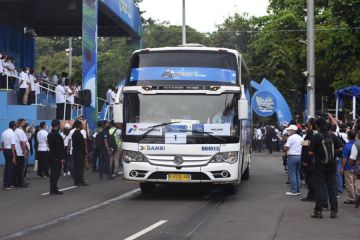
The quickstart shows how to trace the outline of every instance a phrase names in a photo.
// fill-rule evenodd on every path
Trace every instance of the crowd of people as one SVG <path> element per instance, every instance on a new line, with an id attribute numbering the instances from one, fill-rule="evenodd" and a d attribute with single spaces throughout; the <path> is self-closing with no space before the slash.
<path id="1" fill-rule="evenodd" d="M 35 158 L 35 165 L 34 169 L 38 178 L 50 178 L 50 195 L 64 194 L 57 189 L 57 183 L 62 171 L 64 177 L 68 176 L 72 177 L 74 181 L 74 185 L 81 186 L 87 186 L 84 177 L 84 170 L 91 167 L 93 172 L 99 172 L 99 179 L 113 179 L 120 174 L 120 160 L 122 156 L 121 124 L 114 124 L 113 122 L 99 121 L 97 125 L 97 129 L 93 132 L 88 129 L 82 118 L 78 118 L 72 125 L 68 122 L 62 125 L 60 121 L 56 119 L 51 122 L 51 129 L 49 130 L 45 121 L 40 122 L 39 126 L 29 125 L 24 118 L 9 123 L 9 128 L 2 133 L 1 138 L 1 148 L 5 158 L 3 190 L 11 190 L 15 188 L 25 188 L 30 185 L 26 182 L 26 176 L 29 170 L 29 157 L 34 154 Z"/>
<path id="2" fill-rule="evenodd" d="M 23 105 L 29 105 L 37 103 L 37 99 L 42 90 L 49 91 L 51 95 L 55 92 L 56 103 L 58 108 L 57 111 L 57 119 L 64 119 L 64 110 L 65 102 L 67 105 L 65 119 L 70 119 L 71 109 L 74 103 L 78 103 L 78 94 L 82 87 L 75 81 L 69 79 L 67 72 L 62 72 L 60 78 L 54 71 L 51 76 L 46 68 L 47 67 L 42 67 L 41 72 L 37 74 L 34 70 L 29 67 L 25 67 L 17 69 L 15 66 L 14 58 L 10 56 L 0 53 L 0 89 L 10 89 L 17 90 L 18 95 L 18 104 Z"/>
<path id="3" fill-rule="evenodd" d="M 264 147 L 262 143 L 266 142 L 266 147 L 271 153 L 273 146 L 279 146 L 284 152 L 283 162 L 288 175 L 290 190 L 285 194 L 289 196 L 297 196 L 301 194 L 302 179 L 307 187 L 307 195 L 300 200 L 310 202 L 315 202 L 314 212 L 310 217 L 317 218 L 323 218 L 323 211 L 330 210 L 330 218 L 336 218 L 338 211 L 338 198 L 343 192 L 347 191 L 347 199 L 343 202 L 346 204 L 354 204 L 356 208 L 359 208 L 360 202 L 360 153 L 360 120 L 347 124 L 335 119 L 330 113 L 324 118 L 310 118 L 305 125 L 300 125 L 293 122 L 287 127 L 282 126 L 278 128 L 268 126 L 263 128 L 259 127 L 254 130 L 254 140 L 257 151 L 261 151 Z"/>

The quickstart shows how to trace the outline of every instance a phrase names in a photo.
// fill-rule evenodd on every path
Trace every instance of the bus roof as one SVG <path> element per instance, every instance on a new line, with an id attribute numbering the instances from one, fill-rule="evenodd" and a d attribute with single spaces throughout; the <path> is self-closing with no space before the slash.
<path id="1" fill-rule="evenodd" d="M 241 56 L 241 55 L 237 50 L 225 48 L 220 48 L 200 46 L 191 46 L 194 44 L 189 44 L 190 46 L 185 45 L 185 46 L 170 47 L 152 48 L 147 48 L 134 51 L 133 55 L 134 54 L 144 52 L 152 52 L 171 51 L 200 51 L 219 52 L 226 52 L 231 53 L 237 56 Z"/>

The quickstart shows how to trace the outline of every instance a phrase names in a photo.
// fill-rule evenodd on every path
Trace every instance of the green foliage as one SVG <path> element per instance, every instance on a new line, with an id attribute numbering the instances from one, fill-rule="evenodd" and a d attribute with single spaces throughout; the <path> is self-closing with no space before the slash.
<path id="1" fill-rule="evenodd" d="M 302 73 L 306 70 L 306 55 L 307 51 L 306 36 L 306 0 L 270 0 L 267 16 L 257 17 L 250 17 L 246 14 L 236 14 L 224 20 L 213 33 L 201 33 L 190 27 L 187 27 L 187 43 L 200 43 L 208 46 L 225 47 L 239 50 L 244 56 L 250 68 L 252 79 L 260 81 L 264 78 L 271 80 L 284 94 L 290 105 L 298 106 L 300 111 L 306 88 L 306 80 Z M 315 0 L 316 40 L 315 44 L 316 52 L 316 89 L 318 99 L 321 95 L 332 96 L 335 89 L 352 85 L 360 85 L 360 0 L 355 0 Z M 99 51 L 98 67 L 99 83 L 98 89 L 100 98 L 104 96 L 108 84 L 116 84 L 125 77 L 129 58 L 135 47 L 128 44 L 125 38 L 100 38 L 98 43 Z M 37 70 L 44 66 L 59 73 L 67 70 L 68 60 L 64 50 L 68 47 L 68 38 L 37 38 Z M 144 26 L 143 47 L 149 48 L 153 47 L 176 46 L 181 44 L 181 26 L 171 25 L 165 22 L 160 23 L 149 19 L 143 19 Z M 73 51 L 73 78 L 81 81 L 81 39 L 74 38 Z M 137 0 L 137 4 L 143 0 Z"/>

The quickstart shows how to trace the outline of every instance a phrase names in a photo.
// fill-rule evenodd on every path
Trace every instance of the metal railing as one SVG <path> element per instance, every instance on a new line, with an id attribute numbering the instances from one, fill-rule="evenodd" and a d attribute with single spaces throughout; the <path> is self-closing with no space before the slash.
<path id="1" fill-rule="evenodd" d="M 69 107 L 71 108 L 70 120 L 73 120 L 74 111 L 74 107 L 75 108 L 76 115 L 75 113 L 75 119 L 82 115 L 83 115 L 83 106 L 79 105 L 80 104 L 70 103 L 66 102 L 66 96 L 65 98 L 64 111 L 63 120 L 66 120 L 66 108 Z M 46 97 L 47 105 L 49 105 L 49 92 L 53 93 L 55 96 L 55 90 L 51 89 L 50 86 L 54 87 L 55 88 L 57 86 L 47 81 L 43 80 L 39 84 L 38 86 L 45 91 L 46 91 Z M 13 77 L 19 80 L 26 80 L 24 79 L 23 79 L 18 76 L 5 73 L 0 73 L 1 74 L 6 75 L 6 91 L 12 90 L 14 89 L 9 89 L 9 77 Z M 35 105 L 39 105 L 38 102 L 38 94 L 35 94 Z M 45 84 L 48 86 L 46 87 L 40 84 Z M 99 99 L 102 100 L 104 99 Z"/>

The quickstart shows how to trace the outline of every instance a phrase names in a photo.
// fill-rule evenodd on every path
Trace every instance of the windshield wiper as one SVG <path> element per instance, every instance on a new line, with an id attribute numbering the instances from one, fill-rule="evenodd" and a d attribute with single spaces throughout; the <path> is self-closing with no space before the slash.
<path id="1" fill-rule="evenodd" d="M 199 131 L 193 130 L 187 130 L 185 131 L 179 131 L 182 132 L 188 132 L 200 134 L 204 134 L 216 139 L 221 141 L 225 143 L 228 141 L 220 137 L 213 135 L 212 132 Z"/>
<path id="2" fill-rule="evenodd" d="M 151 132 L 155 129 L 155 128 L 169 125 L 173 124 L 180 123 L 180 121 L 176 122 L 170 122 L 162 123 L 157 125 L 151 126 L 149 128 L 149 130 L 148 130 L 139 137 L 138 142 L 139 142 L 144 138 Z"/>

